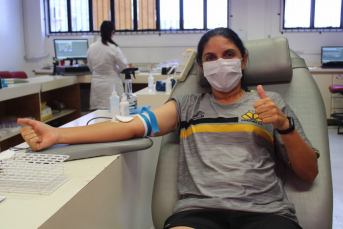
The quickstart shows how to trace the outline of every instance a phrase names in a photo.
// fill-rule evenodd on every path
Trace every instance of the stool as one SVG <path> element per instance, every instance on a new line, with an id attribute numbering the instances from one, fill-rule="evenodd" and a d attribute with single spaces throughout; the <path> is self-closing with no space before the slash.
<path id="1" fill-rule="evenodd" d="M 337 129 L 337 134 L 343 134 L 343 132 L 340 132 L 340 128 L 342 123 L 343 117 L 343 113 L 333 113 L 335 114 L 331 114 L 331 118 L 332 117 L 339 120 L 338 131 Z"/>
<path id="2" fill-rule="evenodd" d="M 333 113 L 335 114 L 331 114 L 331 118 L 332 117 L 339 120 L 339 124 L 337 134 L 343 134 L 343 132 L 340 132 L 340 128 L 342 123 L 343 117 L 343 113 Z M 329 88 L 330 92 L 333 93 L 339 93 L 343 95 L 343 85 L 331 85 Z"/>

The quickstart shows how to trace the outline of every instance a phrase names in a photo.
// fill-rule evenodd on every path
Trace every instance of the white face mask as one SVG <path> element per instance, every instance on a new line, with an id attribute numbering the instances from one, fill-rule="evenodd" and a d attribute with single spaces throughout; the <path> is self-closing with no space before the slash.
<path id="1" fill-rule="evenodd" d="M 242 76 L 241 65 L 241 59 L 224 59 L 220 58 L 215 61 L 203 62 L 204 75 L 207 79 L 211 85 L 213 87 L 217 90 L 225 93 L 229 92 L 236 87 L 240 80 Z"/>

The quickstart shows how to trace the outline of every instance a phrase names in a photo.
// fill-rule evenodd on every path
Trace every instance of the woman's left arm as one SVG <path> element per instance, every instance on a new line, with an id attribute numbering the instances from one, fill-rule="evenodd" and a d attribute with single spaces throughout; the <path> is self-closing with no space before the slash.
<path id="1" fill-rule="evenodd" d="M 311 183 L 316 177 L 318 173 L 317 156 L 315 152 L 305 141 L 300 135 L 296 129 L 289 133 L 281 135 L 282 140 L 286 148 L 288 156 L 289 157 L 291 166 L 295 173 L 301 178 Z M 288 118 L 284 114 L 275 104 L 272 99 L 266 97 L 265 93 L 261 85 L 256 88 L 261 100 L 259 100 L 254 103 L 255 111 L 264 124 L 272 123 L 274 127 L 279 130 L 287 130 L 290 126 Z"/>
<path id="2" fill-rule="evenodd" d="M 299 177 L 309 182 L 313 182 L 316 177 L 318 173 L 317 156 L 313 149 L 309 146 L 299 134 L 296 129 L 290 133 L 281 135 L 282 140 L 286 148 L 288 156 L 290 160 L 290 164 L 292 168 Z M 287 121 L 288 123 L 288 118 Z"/>

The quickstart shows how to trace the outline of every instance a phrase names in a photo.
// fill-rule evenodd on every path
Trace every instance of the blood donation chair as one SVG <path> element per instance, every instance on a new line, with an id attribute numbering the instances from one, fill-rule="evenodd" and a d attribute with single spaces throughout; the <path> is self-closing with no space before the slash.
<path id="1" fill-rule="evenodd" d="M 332 228 L 333 197 L 327 123 L 324 105 L 320 92 L 303 59 L 289 48 L 287 39 L 282 37 L 267 39 L 246 41 L 245 45 L 249 55 L 248 62 L 243 74 L 249 90 L 255 89 L 258 84 L 263 85 L 265 91 L 274 91 L 282 95 L 297 115 L 308 138 L 311 142 L 320 152 L 320 157 L 318 161 L 319 173 L 313 184 L 299 179 L 291 169 L 285 168 L 286 173 L 284 186 L 288 198 L 295 206 L 300 225 L 305 229 L 327 229 Z M 164 222 L 172 213 L 173 208 L 178 199 L 177 184 L 179 141 L 179 134 L 175 132 L 163 137 L 156 171 L 153 193 L 152 206 L 153 223 L 156 229 L 162 229 Z M 210 85 L 204 77 L 196 63 L 195 63 L 187 76 L 179 81 L 172 92 L 171 96 L 183 94 L 210 92 Z"/>

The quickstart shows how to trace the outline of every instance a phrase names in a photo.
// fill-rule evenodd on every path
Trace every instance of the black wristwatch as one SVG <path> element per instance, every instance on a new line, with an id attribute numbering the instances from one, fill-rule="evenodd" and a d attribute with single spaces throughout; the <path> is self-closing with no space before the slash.
<path id="1" fill-rule="evenodd" d="M 287 134 L 293 131 L 294 131 L 295 128 L 294 123 L 294 119 L 291 117 L 287 117 L 287 118 L 289 121 L 289 128 L 285 130 L 282 130 L 276 129 L 277 132 L 282 135 Z"/>

